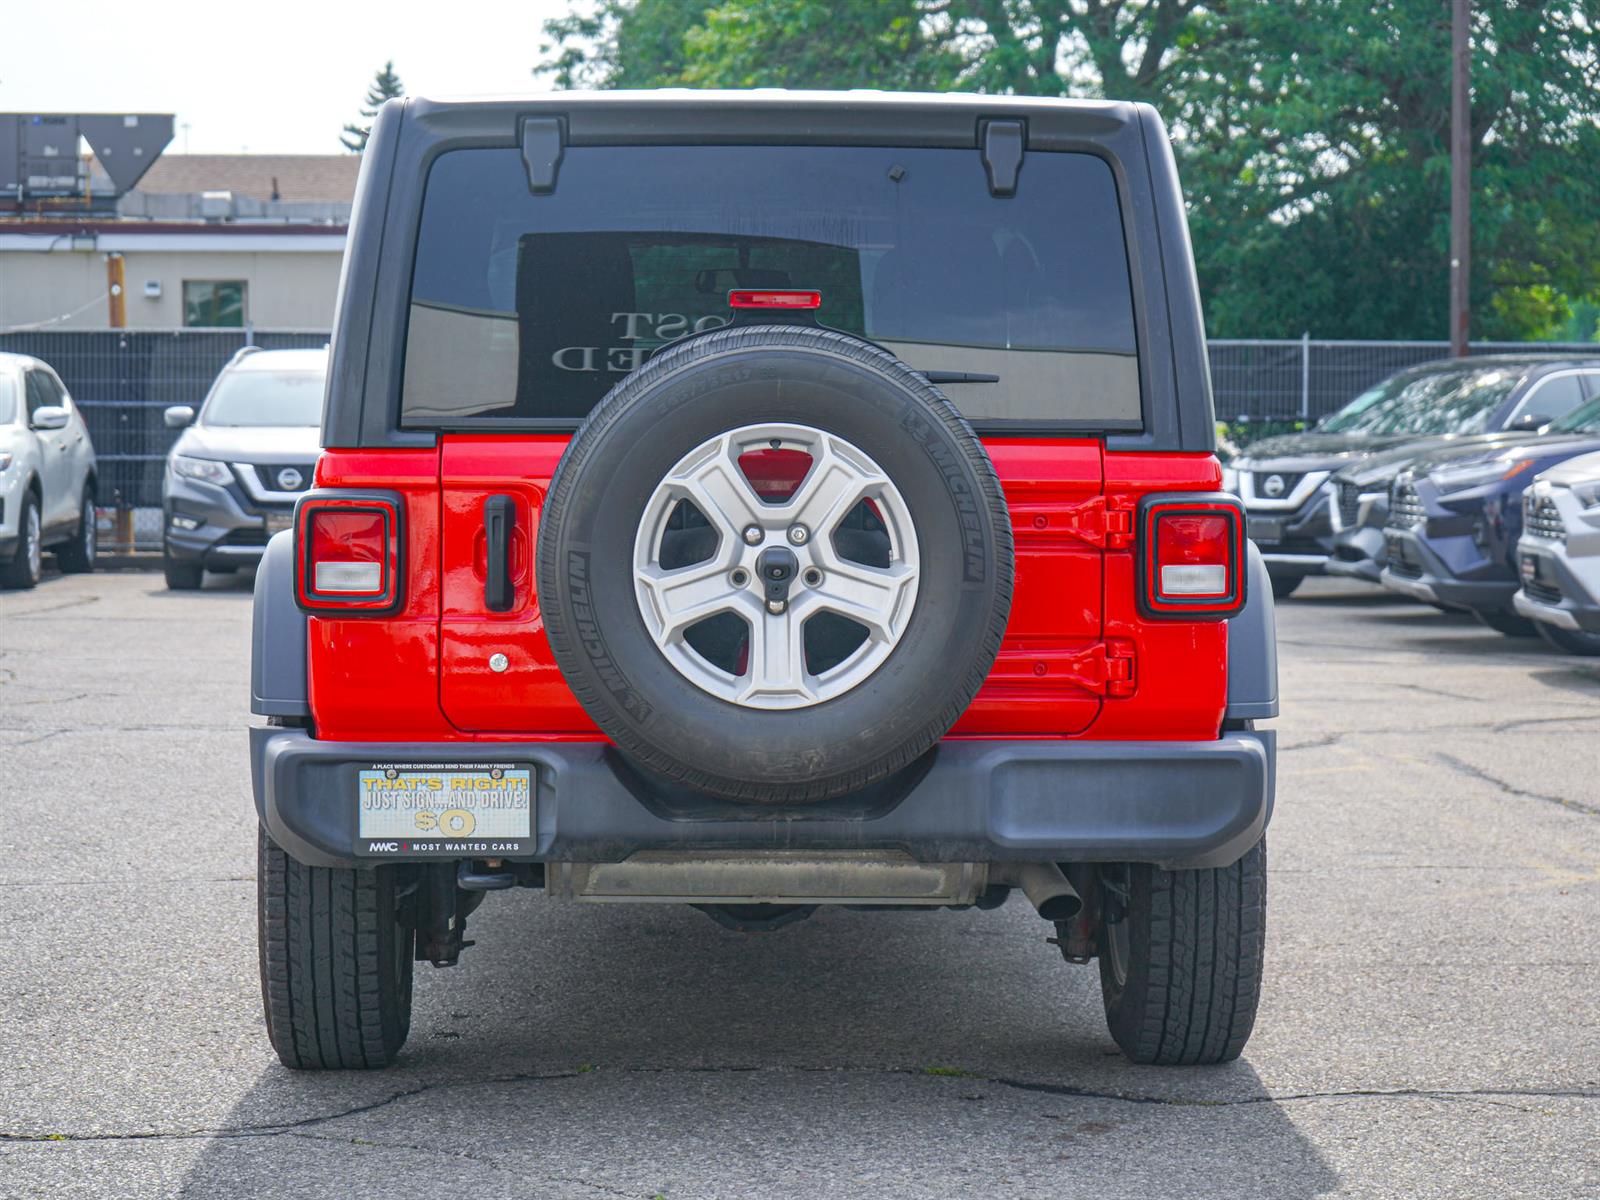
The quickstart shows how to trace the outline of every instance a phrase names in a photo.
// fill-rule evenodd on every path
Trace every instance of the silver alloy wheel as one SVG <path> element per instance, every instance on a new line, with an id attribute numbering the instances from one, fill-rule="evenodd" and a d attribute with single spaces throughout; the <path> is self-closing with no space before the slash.
<path id="1" fill-rule="evenodd" d="M 745 707 L 774 710 L 802 708 L 836 698 L 870 678 L 899 644 L 915 606 L 920 562 L 916 533 L 908 506 L 887 474 L 865 453 L 841 437 L 795 423 L 744 426 L 711 438 L 680 459 L 656 488 L 644 510 L 634 548 L 636 599 L 645 625 L 666 659 L 687 679 L 713 696 Z M 800 451 L 810 457 L 810 465 L 788 498 L 775 502 L 761 498 L 740 465 L 740 456 L 766 450 Z M 684 502 L 696 509 L 717 537 L 711 555 L 689 565 L 663 566 L 661 550 L 671 520 Z M 864 500 L 888 539 L 888 565 L 869 565 L 840 555 L 832 534 Z M 685 637 L 695 626 L 727 613 L 744 622 L 746 643 L 742 674 L 710 661 Z M 813 674 L 807 661 L 806 623 L 824 613 L 857 625 L 866 635 L 847 656 Z M 796 564 L 786 606 L 770 612 L 756 567 L 762 554 L 775 547 L 793 554 Z"/>
<path id="2" fill-rule="evenodd" d="M 32 504 L 27 507 L 27 521 L 25 533 L 25 551 L 30 578 L 37 582 L 42 576 L 42 534 L 39 510 L 37 504 Z"/>

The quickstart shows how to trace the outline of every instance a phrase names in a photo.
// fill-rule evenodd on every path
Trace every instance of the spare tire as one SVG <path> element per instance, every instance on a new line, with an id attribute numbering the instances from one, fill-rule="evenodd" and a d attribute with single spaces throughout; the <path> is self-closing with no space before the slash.
<path id="1" fill-rule="evenodd" d="M 555 473 L 540 519 L 536 578 L 540 608 L 557 664 L 586 711 L 624 754 L 670 782 L 720 798 L 770 804 L 814 802 L 855 791 L 895 773 L 929 750 L 966 709 L 994 662 L 1008 617 L 1014 570 L 1010 519 L 993 467 L 968 423 L 928 379 L 867 342 L 810 326 L 749 326 L 718 330 L 667 349 L 612 388 L 575 435 Z"/>

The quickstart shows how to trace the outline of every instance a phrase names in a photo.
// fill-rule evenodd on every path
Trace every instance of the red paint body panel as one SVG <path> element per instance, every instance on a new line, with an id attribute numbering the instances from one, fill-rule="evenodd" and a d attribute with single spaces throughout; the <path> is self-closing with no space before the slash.
<path id="1" fill-rule="evenodd" d="M 600 735 L 568 687 L 553 659 L 538 609 L 532 564 L 539 517 L 550 479 L 569 440 L 565 437 L 459 437 L 442 438 L 443 547 L 440 699 L 445 716 L 460 730 L 501 734 L 543 732 Z M 483 504 L 488 495 L 511 494 L 516 506 L 512 578 L 514 599 L 509 612 L 489 612 L 483 603 L 486 565 Z M 503 673 L 491 672 L 487 660 L 496 652 L 505 653 L 510 663 Z"/>
<path id="2" fill-rule="evenodd" d="M 405 576 L 404 607 L 393 617 L 309 618 L 308 668 L 311 707 L 318 736 L 332 740 L 437 740 L 455 735 L 438 706 L 438 604 L 439 520 L 438 451 L 431 449 L 343 450 L 323 453 L 318 461 L 314 480 L 317 487 L 384 488 L 401 493 L 405 508 L 401 569 Z"/>
<path id="3" fill-rule="evenodd" d="M 1218 737 L 1226 702 L 1227 672 L 1227 629 L 1222 622 L 1145 619 L 1137 608 L 1137 547 L 1108 550 L 1105 557 L 1105 638 L 1130 640 L 1136 648 L 1134 695 L 1107 705 L 1092 732 L 1096 739 L 1204 740 Z M 1150 493 L 1219 491 L 1222 471 L 1214 456 L 1194 454 L 1106 454 L 1105 459 L 1105 491 L 1109 508 L 1135 514 L 1140 499 Z"/>
<path id="4" fill-rule="evenodd" d="M 1081 513 L 1102 492 L 1101 444 L 1096 440 L 994 439 L 984 441 L 1003 486 L 1011 513 L 1016 560 L 1016 579 L 1009 623 L 994 670 L 951 733 L 1002 736 L 1022 734 L 1072 734 L 1088 728 L 1101 709 L 1101 699 L 1076 663 L 1101 638 L 1102 553 L 1085 535 Z"/>
<path id="5" fill-rule="evenodd" d="M 533 551 L 544 494 L 567 441 L 564 436 L 448 436 L 433 450 L 327 451 L 318 463 L 318 487 L 392 488 L 405 498 L 405 607 L 391 618 L 310 618 L 309 664 L 312 708 L 319 737 L 352 740 L 596 739 L 600 735 L 558 673 L 544 633 L 533 585 Z M 951 737 L 1082 737 L 1124 739 L 1206 739 L 1218 736 L 1226 694 L 1226 627 L 1220 623 L 1145 619 L 1139 613 L 1133 519 L 1140 497 L 1153 492 L 1219 490 L 1221 471 L 1212 455 L 1106 453 L 1094 439 L 998 438 L 984 441 L 1007 493 L 1016 547 L 1017 577 L 1011 618 L 996 666 Z M 484 602 L 485 553 L 482 502 L 495 494 L 511 495 L 516 505 L 513 562 L 514 603 L 507 613 L 490 613 Z M 508 655 L 508 669 L 496 674 L 487 664 L 496 651 Z"/>

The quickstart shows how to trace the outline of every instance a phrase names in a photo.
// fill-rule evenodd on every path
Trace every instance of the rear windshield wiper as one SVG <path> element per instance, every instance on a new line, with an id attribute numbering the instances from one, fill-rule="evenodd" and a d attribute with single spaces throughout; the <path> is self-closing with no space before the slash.
<path id="1" fill-rule="evenodd" d="M 998 383 L 1000 379 L 999 375 L 953 371 L 924 371 L 920 372 L 931 382 L 936 384 L 955 383 Z"/>

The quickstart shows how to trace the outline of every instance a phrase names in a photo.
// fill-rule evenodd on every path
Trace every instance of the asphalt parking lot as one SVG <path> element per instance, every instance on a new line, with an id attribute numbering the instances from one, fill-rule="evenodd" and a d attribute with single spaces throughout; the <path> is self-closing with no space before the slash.
<path id="1" fill-rule="evenodd" d="M 254 825 L 245 747 L 249 582 L 176 595 L 149 573 L 50 578 L 37 591 L 0 597 L 0 1197 L 414 1196 L 418 1197 L 1069 1196 L 1597 1196 L 1600 1184 L 1600 661 L 1569 658 L 1353 584 L 1314 580 L 1279 610 L 1284 702 L 1277 815 L 1271 830 L 1268 979 L 1256 1033 L 1241 1061 L 1225 1068 L 1161 1069 L 1126 1065 L 1105 1034 L 1093 969 L 1063 964 L 1020 899 L 995 913 L 829 913 L 768 936 L 735 935 L 688 909 L 550 906 L 531 893 L 492 897 L 472 922 L 461 967 L 419 974 L 412 1040 L 395 1068 L 379 1074 L 297 1075 L 280 1068 L 263 1035 L 255 956 Z"/>

